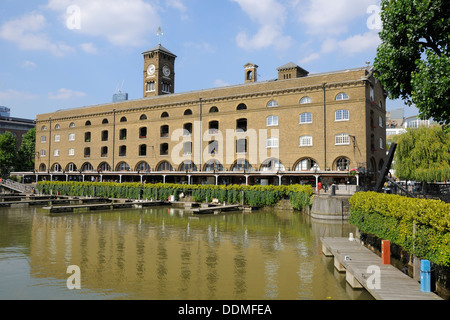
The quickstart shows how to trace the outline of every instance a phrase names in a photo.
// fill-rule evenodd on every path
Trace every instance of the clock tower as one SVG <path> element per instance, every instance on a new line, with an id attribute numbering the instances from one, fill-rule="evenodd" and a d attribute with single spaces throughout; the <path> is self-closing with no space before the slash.
<path id="1" fill-rule="evenodd" d="M 143 53 L 144 61 L 143 90 L 143 96 L 144 98 L 174 93 L 175 75 L 174 69 L 176 56 L 160 44 L 159 45 Z"/>

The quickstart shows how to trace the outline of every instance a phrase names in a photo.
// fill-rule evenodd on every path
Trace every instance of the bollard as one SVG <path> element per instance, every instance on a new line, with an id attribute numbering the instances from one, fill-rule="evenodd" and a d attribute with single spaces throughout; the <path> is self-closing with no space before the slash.
<path id="1" fill-rule="evenodd" d="M 424 292 L 431 292 L 431 284 L 430 286 L 431 278 L 431 268 L 430 261 L 426 260 L 421 260 L 421 277 L 420 275 L 421 282 L 420 280 L 421 286 L 421 291 Z"/>
<path id="2" fill-rule="evenodd" d="M 336 192 L 336 188 L 335 184 L 332 184 L 331 189 L 331 196 L 335 196 Z"/>
<path id="3" fill-rule="evenodd" d="M 382 264 L 388 265 L 389 263 L 390 265 L 390 241 L 386 240 L 382 240 L 382 253 L 381 251 L 382 259 Z"/>

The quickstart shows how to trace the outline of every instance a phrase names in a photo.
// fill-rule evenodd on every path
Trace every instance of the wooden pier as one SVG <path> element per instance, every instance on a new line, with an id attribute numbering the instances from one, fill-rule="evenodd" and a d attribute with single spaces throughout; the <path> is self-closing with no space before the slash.
<path id="1" fill-rule="evenodd" d="M 381 258 L 376 254 L 360 244 L 356 238 L 352 242 L 347 238 L 338 238 L 327 237 L 321 238 L 322 246 L 322 253 L 328 257 L 334 257 L 334 266 L 340 272 L 346 272 L 346 281 L 354 288 L 365 288 L 376 300 L 444 300 L 437 295 L 433 293 L 421 291 L 419 283 L 393 266 L 382 264 Z M 376 270 L 380 270 L 376 279 Z"/>
<path id="2" fill-rule="evenodd" d="M 187 209 L 187 211 L 191 212 L 195 214 L 204 214 L 211 213 L 218 214 L 224 211 L 228 211 L 239 210 L 243 207 L 242 206 L 238 204 L 233 204 L 235 205 L 211 205 L 203 207 Z"/>
<path id="3" fill-rule="evenodd" d="M 56 206 L 50 205 L 42 208 L 47 211 L 48 209 L 49 213 L 62 213 L 73 212 L 77 210 L 79 211 L 94 210 L 106 210 L 126 208 L 140 207 L 157 206 L 165 205 L 168 202 L 162 201 L 122 201 L 120 202 L 110 202 L 102 203 L 84 204 L 61 206 Z"/>

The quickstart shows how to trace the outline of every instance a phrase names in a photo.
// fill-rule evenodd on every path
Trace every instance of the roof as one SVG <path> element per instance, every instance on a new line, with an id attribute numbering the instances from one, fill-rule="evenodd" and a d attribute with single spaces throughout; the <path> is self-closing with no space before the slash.
<path id="1" fill-rule="evenodd" d="M 304 72 L 306 73 L 310 73 L 309 72 L 295 64 L 296 63 L 290 62 L 276 69 L 279 71 L 291 69 L 299 69 Z"/>
<path id="2" fill-rule="evenodd" d="M 147 51 L 142 53 L 143 55 L 148 53 L 156 51 L 160 51 L 165 53 L 174 57 L 178 57 L 160 44 L 157 45 L 157 46 Z"/>

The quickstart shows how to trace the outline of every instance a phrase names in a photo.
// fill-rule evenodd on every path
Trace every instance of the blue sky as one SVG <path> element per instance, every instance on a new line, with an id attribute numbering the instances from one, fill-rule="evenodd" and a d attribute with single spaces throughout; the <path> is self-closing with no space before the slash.
<path id="1" fill-rule="evenodd" d="M 0 105 L 11 108 L 11 116 L 34 119 L 37 114 L 51 112 L 61 109 L 108 103 L 112 101 L 112 95 L 119 89 L 129 94 L 129 99 L 141 99 L 142 92 L 143 59 L 141 53 L 158 44 L 157 29 L 161 27 L 164 34 L 161 39 L 162 45 L 177 55 L 175 92 L 183 92 L 243 83 L 244 79 L 243 67 L 248 61 L 258 65 L 258 80 L 276 79 L 278 67 L 292 61 L 312 73 L 332 71 L 365 66 L 366 61 L 373 63 L 379 41 L 380 22 L 377 18 L 378 0 L 87 0 L 2 0 L 0 6 Z M 403 107 L 403 101 L 387 101 L 388 110 Z M 417 115 L 417 108 L 404 107 L 406 115 Z"/>

